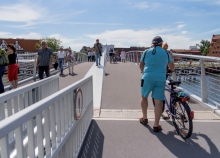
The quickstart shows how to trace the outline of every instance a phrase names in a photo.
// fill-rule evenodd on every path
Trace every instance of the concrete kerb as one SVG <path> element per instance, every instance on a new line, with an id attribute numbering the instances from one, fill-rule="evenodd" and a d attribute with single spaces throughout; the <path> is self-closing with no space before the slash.
<path id="1" fill-rule="evenodd" d="M 106 50 L 105 50 L 102 55 L 104 55 L 101 58 L 101 65 L 97 67 L 95 62 L 93 65 L 85 76 L 86 77 L 91 76 L 92 74 L 93 78 L 93 101 L 94 113 L 94 117 L 99 117 L 100 115 L 101 110 L 102 94 L 104 80 L 105 72 L 105 66 Z"/>

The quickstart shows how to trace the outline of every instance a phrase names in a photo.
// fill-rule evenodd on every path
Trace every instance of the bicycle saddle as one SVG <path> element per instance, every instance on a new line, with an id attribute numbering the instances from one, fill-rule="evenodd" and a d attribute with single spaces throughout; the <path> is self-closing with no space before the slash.
<path id="1" fill-rule="evenodd" d="M 169 81 L 171 82 L 167 84 L 170 85 L 178 85 L 182 83 L 179 81 Z"/>

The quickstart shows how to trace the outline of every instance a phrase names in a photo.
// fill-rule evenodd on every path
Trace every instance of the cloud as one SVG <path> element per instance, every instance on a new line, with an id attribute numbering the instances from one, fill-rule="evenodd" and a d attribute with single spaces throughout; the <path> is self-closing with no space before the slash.
<path id="1" fill-rule="evenodd" d="M 157 8 L 162 4 L 158 3 L 152 3 L 144 2 L 140 2 L 136 4 L 135 3 L 134 8 L 136 8 L 142 10 L 146 9 L 150 11 L 151 11 Z"/>
<path id="2" fill-rule="evenodd" d="M 93 34 L 85 35 L 89 38 L 93 39 L 94 42 L 96 38 L 99 38 L 101 43 L 104 44 L 114 44 L 116 48 L 117 47 L 121 47 L 140 46 L 150 46 L 153 38 L 158 35 L 162 37 L 164 41 L 168 42 L 169 45 L 171 49 L 188 49 L 190 45 L 194 45 L 200 41 L 198 40 L 194 40 L 181 34 L 171 34 L 172 31 L 168 29 L 160 29 L 140 30 L 125 29 L 123 30 L 106 31 L 98 34 Z"/>
<path id="3" fill-rule="evenodd" d="M 91 22 L 67 22 L 67 24 L 78 25 L 104 25 L 111 26 L 109 25 L 113 26 L 124 25 L 126 24 L 118 23 L 105 23 Z"/>
<path id="4" fill-rule="evenodd" d="M 46 24 L 57 24 L 62 23 L 62 22 L 78 15 L 86 12 L 86 10 L 82 10 L 76 11 L 78 10 L 73 11 L 69 9 L 61 10 L 52 10 L 47 6 L 39 5 L 36 1 L 36 3 L 25 1 L 26 2 L 16 4 L 12 4 L 7 6 L 0 6 L 0 21 L 13 22 L 15 22 L 9 26 L 7 27 L 27 28 L 32 28 L 31 26 Z"/>
<path id="5" fill-rule="evenodd" d="M 57 39 L 59 39 L 62 41 L 62 45 L 66 48 L 69 47 L 71 47 L 71 49 L 75 51 L 79 51 L 83 46 L 87 46 L 91 45 L 91 43 L 87 41 L 84 40 L 84 38 L 77 38 L 79 39 L 75 38 L 76 39 L 65 37 L 59 34 L 53 34 L 48 37 L 53 37 Z"/>
<path id="6" fill-rule="evenodd" d="M 134 7 L 138 9 L 145 9 L 149 8 L 149 6 L 147 2 L 141 2 L 137 4 L 134 6 Z"/>
<path id="7" fill-rule="evenodd" d="M 219 34 L 220 28 L 212 30 L 211 30 L 201 33 L 202 34 Z"/>
<path id="8" fill-rule="evenodd" d="M 181 31 L 181 34 L 185 35 L 185 33 L 186 35 L 188 31 Z"/>
<path id="9" fill-rule="evenodd" d="M 3 21 L 20 22 L 26 22 L 24 23 L 31 21 L 37 20 L 41 18 L 42 18 L 44 12 L 45 12 L 44 8 L 40 7 L 41 8 L 36 8 L 32 7 L 35 5 L 19 4 L 11 4 L 13 5 L 5 6 L 0 6 L 0 20 Z"/>
<path id="10" fill-rule="evenodd" d="M 18 38 L 31 39 L 38 39 L 42 38 L 42 35 L 38 33 L 34 32 L 29 32 L 26 34 L 17 34 L 15 35 L 14 33 L 6 32 L 0 32 L 0 36 L 3 38 L 16 38 L 14 37 Z"/>
<path id="11" fill-rule="evenodd" d="M 186 24 L 180 24 L 176 27 L 179 29 L 183 28 L 185 25 Z"/>

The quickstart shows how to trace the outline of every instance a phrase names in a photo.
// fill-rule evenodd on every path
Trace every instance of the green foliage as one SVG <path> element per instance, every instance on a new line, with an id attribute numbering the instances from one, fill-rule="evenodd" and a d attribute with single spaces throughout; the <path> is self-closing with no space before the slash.
<path id="1" fill-rule="evenodd" d="M 61 42 L 62 44 L 62 41 L 58 39 L 54 38 L 43 38 L 41 39 L 40 39 L 38 43 L 35 44 L 35 47 L 38 48 L 36 49 L 41 48 L 41 43 L 42 41 L 46 41 L 47 42 L 47 46 L 51 48 L 53 51 L 53 52 L 57 52 L 58 51 L 61 46 L 62 48 Z"/>
<path id="2" fill-rule="evenodd" d="M 208 50 L 210 46 L 210 41 L 206 40 L 203 40 L 199 43 L 201 44 L 196 44 L 199 48 L 199 49 L 202 53 L 202 55 L 206 56 L 208 54 Z"/>

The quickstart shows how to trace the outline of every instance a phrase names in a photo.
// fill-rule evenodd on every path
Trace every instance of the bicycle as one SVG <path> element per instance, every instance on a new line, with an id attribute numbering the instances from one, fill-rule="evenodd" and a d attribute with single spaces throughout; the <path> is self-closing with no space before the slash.
<path id="1" fill-rule="evenodd" d="M 174 81 L 170 79 L 168 79 L 169 81 L 168 85 L 166 85 L 166 87 L 170 94 L 170 101 L 168 104 L 168 99 L 167 101 L 166 96 L 164 96 L 163 107 L 163 112 L 164 110 L 164 104 L 166 104 L 168 110 L 166 110 L 168 117 L 165 117 L 165 119 L 170 119 L 170 115 L 172 117 L 172 121 L 177 133 L 184 139 L 186 139 L 190 137 L 192 133 L 193 129 L 193 124 L 192 120 L 194 117 L 194 112 L 192 111 L 191 110 L 187 102 L 190 98 L 189 97 L 185 92 L 177 90 L 178 91 L 174 90 L 177 88 L 174 86 L 177 86 L 181 84 L 181 82 L 179 81 Z M 153 101 L 153 103 L 155 106 L 154 102 L 154 98 Z M 188 128 L 185 126 L 188 125 Z"/>

